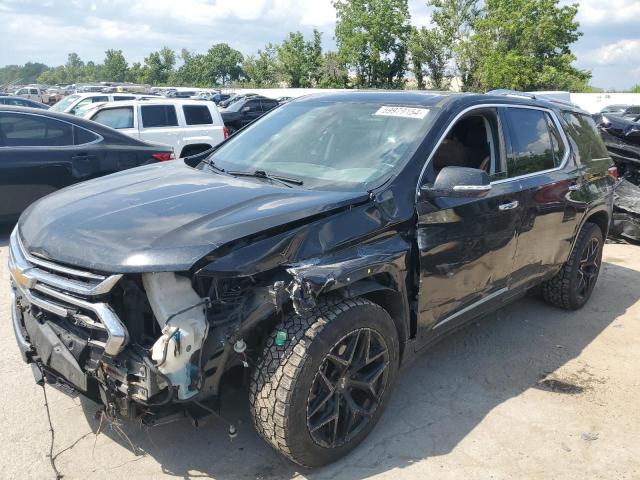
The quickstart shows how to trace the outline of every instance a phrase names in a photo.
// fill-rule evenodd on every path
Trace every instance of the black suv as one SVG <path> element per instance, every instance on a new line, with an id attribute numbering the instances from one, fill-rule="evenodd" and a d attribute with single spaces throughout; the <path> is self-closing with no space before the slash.
<path id="1" fill-rule="evenodd" d="M 252 415 L 258 432 L 275 448 L 300 465 L 317 466 L 331 462 L 357 446 L 375 425 L 388 402 L 400 366 L 451 331 L 540 285 L 543 299 L 564 309 L 578 309 L 588 301 L 596 282 L 612 210 L 613 164 L 587 113 L 572 105 L 515 95 L 438 94 L 399 92 L 357 92 L 309 96 L 283 105 L 201 157 L 195 168 L 181 161 L 140 168 L 80 184 L 40 200 L 23 214 L 9 241 L 14 330 L 25 360 L 35 364 L 48 381 L 67 385 L 102 403 L 107 416 L 139 417 L 148 424 L 182 409 L 196 417 L 216 410 L 221 386 L 246 372 Z"/>
<path id="2" fill-rule="evenodd" d="M 234 102 L 225 109 L 220 111 L 224 123 L 230 135 L 259 118 L 280 104 L 277 100 L 261 96 L 248 96 Z"/>

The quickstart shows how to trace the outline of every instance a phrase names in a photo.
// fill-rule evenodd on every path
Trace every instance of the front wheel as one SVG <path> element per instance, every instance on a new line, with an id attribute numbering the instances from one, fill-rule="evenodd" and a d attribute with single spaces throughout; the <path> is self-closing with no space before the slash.
<path id="1" fill-rule="evenodd" d="M 271 335 L 252 377 L 250 389 L 250 400 L 253 419 L 257 430 L 264 439 L 281 453 L 302 466 L 313 467 L 324 465 L 344 456 L 362 441 L 376 424 L 388 402 L 398 369 L 399 353 L 398 336 L 392 320 L 383 308 L 367 300 L 359 298 L 355 299 L 321 303 L 305 316 L 292 315 Z"/>
<path id="2" fill-rule="evenodd" d="M 560 271 L 552 278 L 542 284 L 542 290 L 543 298 L 550 304 L 570 310 L 576 310 L 582 307 L 588 301 L 596 284 L 600 269 L 602 258 L 604 242 L 602 232 L 596 224 L 586 222 L 579 234 L 570 257 Z"/>

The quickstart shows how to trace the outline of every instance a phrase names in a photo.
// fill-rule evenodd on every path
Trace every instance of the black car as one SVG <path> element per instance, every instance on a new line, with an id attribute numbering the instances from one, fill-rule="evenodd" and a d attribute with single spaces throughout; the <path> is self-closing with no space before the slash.
<path id="1" fill-rule="evenodd" d="M 170 147 L 153 145 L 131 138 L 105 126 L 69 115 L 28 108 L 0 106 L 0 222 L 14 221 L 31 202 L 59 189 L 75 183 L 133 167 L 174 158 Z"/>
<path id="2" fill-rule="evenodd" d="M 518 297 L 539 284 L 545 301 L 570 311 L 585 305 L 595 287 L 612 211 L 612 162 L 589 114 L 570 104 L 512 95 L 432 94 L 424 92 L 351 92 L 311 96 L 289 102 L 203 155 L 195 168 L 178 161 L 98 179 L 58 193 L 33 205 L 23 214 L 9 241 L 14 328 L 24 359 L 39 367 L 50 382 L 61 382 L 104 404 L 106 414 L 140 418 L 149 424 L 182 410 L 197 418 L 217 409 L 222 384 L 247 378 L 251 412 L 257 430 L 273 447 L 300 465 L 319 466 L 343 456 L 368 435 L 388 403 L 399 368 L 448 333 Z"/>
<path id="3" fill-rule="evenodd" d="M 228 129 L 231 135 L 248 124 L 252 122 L 279 105 L 277 100 L 261 96 L 249 96 L 241 99 L 233 103 L 227 108 L 220 112 L 225 125 Z"/>
<path id="4" fill-rule="evenodd" d="M 14 106 L 27 107 L 39 109 L 49 109 L 49 105 L 29 99 L 17 96 L 0 96 L 0 105 L 7 105 Z"/>

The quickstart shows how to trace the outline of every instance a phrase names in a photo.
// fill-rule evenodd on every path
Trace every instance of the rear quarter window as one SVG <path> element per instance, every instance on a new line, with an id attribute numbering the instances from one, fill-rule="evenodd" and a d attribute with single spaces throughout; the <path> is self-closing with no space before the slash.
<path id="1" fill-rule="evenodd" d="M 568 125 L 567 132 L 573 139 L 576 145 L 580 158 L 581 163 L 587 162 L 608 158 L 610 158 L 603 141 L 598 133 L 594 120 L 590 116 L 574 112 L 564 111 L 563 116 Z"/>
<path id="2" fill-rule="evenodd" d="M 208 106 L 204 105 L 184 105 L 183 108 L 185 119 L 187 125 L 199 125 L 212 124 L 213 120 Z"/>
<path id="3" fill-rule="evenodd" d="M 174 105 L 147 105 L 141 107 L 142 124 L 144 128 L 156 128 L 172 126 L 178 126 L 176 111 Z"/>

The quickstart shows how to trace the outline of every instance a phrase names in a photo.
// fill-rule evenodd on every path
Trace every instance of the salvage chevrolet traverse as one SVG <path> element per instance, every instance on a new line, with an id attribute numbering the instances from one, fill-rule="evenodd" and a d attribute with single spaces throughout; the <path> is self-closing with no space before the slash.
<path id="1" fill-rule="evenodd" d="M 40 200 L 24 212 L 9 241 L 14 330 L 25 361 L 35 363 L 50 382 L 64 384 L 103 404 L 107 415 L 137 417 L 150 424 L 181 410 L 197 417 L 217 408 L 222 385 L 247 371 L 251 413 L 256 429 L 270 445 L 298 464 L 311 467 L 330 463 L 356 447 L 375 426 L 390 398 L 399 367 L 450 332 L 539 286 L 544 300 L 564 309 L 578 309 L 588 301 L 596 283 L 612 210 L 613 165 L 589 115 L 572 105 L 512 92 L 478 95 L 395 92 L 347 92 L 305 97 L 280 106 L 200 157 L 143 167 L 76 185 Z"/>

